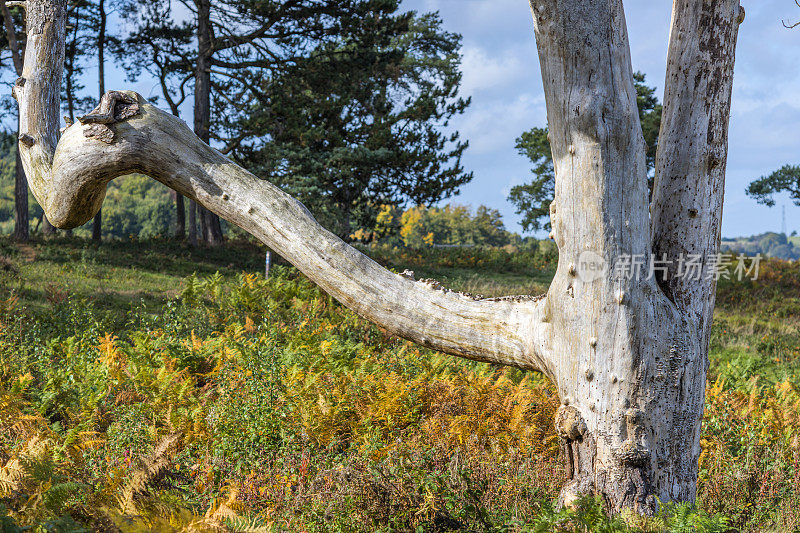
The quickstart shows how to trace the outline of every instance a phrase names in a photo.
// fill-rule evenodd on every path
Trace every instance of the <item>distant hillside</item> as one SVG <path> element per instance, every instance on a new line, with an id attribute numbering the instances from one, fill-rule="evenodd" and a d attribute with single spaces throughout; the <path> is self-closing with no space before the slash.
<path id="1" fill-rule="evenodd" d="M 755 255 L 760 253 L 762 256 L 778 258 L 788 260 L 795 260 L 800 259 L 800 237 L 794 235 L 789 237 L 781 233 L 767 232 L 767 233 L 746 237 L 741 237 L 733 239 L 722 239 L 722 252 L 743 253 L 747 255 Z"/>

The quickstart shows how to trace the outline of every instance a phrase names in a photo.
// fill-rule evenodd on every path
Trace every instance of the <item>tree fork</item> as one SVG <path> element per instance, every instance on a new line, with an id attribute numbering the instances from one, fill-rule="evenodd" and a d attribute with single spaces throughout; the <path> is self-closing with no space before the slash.
<path id="1" fill-rule="evenodd" d="M 687 305 L 674 290 L 647 277 L 623 277 L 613 267 L 620 255 L 643 256 L 647 273 L 656 235 L 705 241 L 708 253 L 716 253 L 715 239 L 702 240 L 708 226 L 655 226 L 651 237 L 644 144 L 639 124 L 623 10 L 620 0 L 535 0 L 531 2 L 546 98 L 556 179 L 555 200 L 551 207 L 553 237 L 559 248 L 558 269 L 546 296 L 482 299 L 446 290 L 434 282 L 417 281 L 387 271 L 319 225 L 304 206 L 268 182 L 260 180 L 200 140 L 182 121 L 154 107 L 136 93 L 118 91 L 105 94 L 99 108 L 58 136 L 58 110 L 64 43 L 64 0 L 28 0 L 29 41 L 23 75 L 26 81 L 15 88 L 20 108 L 20 153 L 34 194 L 57 227 L 75 227 L 99 211 L 108 181 L 133 171 L 147 174 L 256 236 L 346 306 L 390 332 L 432 348 L 466 358 L 542 371 L 557 385 L 561 402 L 555 422 L 565 453 L 569 477 L 560 499 L 565 505 L 584 493 L 601 495 L 612 512 L 628 507 L 643 513 L 655 513 L 658 500 L 694 501 L 707 357 L 706 329 L 714 305 Z M 723 0 L 720 14 L 677 30 L 685 36 L 674 48 L 695 47 L 702 55 L 725 38 L 705 39 L 706 34 L 730 36 L 739 17 L 735 1 Z M 685 138 L 713 123 L 715 131 L 727 128 L 727 115 L 715 108 L 728 104 L 723 89 L 709 103 L 701 99 L 683 125 Z M 692 206 L 705 221 L 719 219 L 722 190 L 719 201 Z M 716 150 L 717 164 L 702 166 L 693 151 L 685 156 L 698 168 L 712 169 L 719 185 L 725 152 Z M 730 71 L 721 68 L 706 74 L 710 89 L 725 82 Z M 675 10 L 688 6 L 703 14 L 703 0 L 676 0 Z M 661 189 L 680 177 L 660 180 L 654 201 L 668 203 Z M 689 20 L 676 14 L 673 24 Z M 702 99 L 704 92 L 683 92 Z"/>

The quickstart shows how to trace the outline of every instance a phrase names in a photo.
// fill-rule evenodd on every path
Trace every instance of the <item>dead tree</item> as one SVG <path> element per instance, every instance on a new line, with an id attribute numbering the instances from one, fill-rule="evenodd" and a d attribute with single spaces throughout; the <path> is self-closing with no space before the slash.
<path id="1" fill-rule="evenodd" d="M 716 283 L 712 275 L 688 279 L 669 267 L 665 279 L 619 275 L 613 266 L 620 257 L 642 257 L 644 272 L 654 266 L 651 254 L 674 263 L 686 253 L 709 259 L 718 253 L 735 42 L 743 13 L 738 0 L 675 0 L 653 205 L 649 210 L 645 150 L 637 109 L 622 0 L 531 0 L 546 99 L 557 186 L 550 216 L 560 258 L 555 276 L 546 296 L 479 299 L 387 271 L 320 226 L 301 203 L 240 167 L 200 140 L 183 122 L 132 92 L 108 92 L 95 110 L 59 135 L 58 115 L 64 40 L 64 0 L 27 0 L 28 40 L 23 74 L 14 88 L 20 108 L 20 150 L 32 190 L 55 225 L 66 228 L 82 224 L 99 211 L 108 181 L 131 172 L 146 173 L 259 238 L 350 309 L 395 334 L 434 349 L 465 358 L 541 371 L 556 384 L 562 401 L 554 424 L 566 450 L 568 479 L 560 498 L 564 504 L 585 493 L 601 494 L 611 511 L 629 507 L 648 514 L 662 501 L 695 499 L 709 336 Z"/>

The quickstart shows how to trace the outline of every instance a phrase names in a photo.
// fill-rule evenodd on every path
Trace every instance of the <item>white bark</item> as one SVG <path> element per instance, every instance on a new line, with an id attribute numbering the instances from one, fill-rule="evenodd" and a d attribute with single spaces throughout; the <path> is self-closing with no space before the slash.
<path id="1" fill-rule="evenodd" d="M 682 0 L 675 2 L 669 48 L 663 118 L 659 140 L 652 210 L 653 253 L 671 261 L 668 279 L 662 286 L 667 294 L 699 329 L 703 346 L 707 346 L 716 293 L 716 278 L 692 279 L 676 275 L 676 266 L 681 256 L 699 255 L 706 262 L 719 251 L 727 153 L 728 127 L 733 79 L 734 57 L 738 26 L 744 19 L 744 11 L 737 0 L 706 2 Z"/>
<path id="2" fill-rule="evenodd" d="M 675 0 L 664 126 L 662 132 L 653 234 L 657 246 L 651 248 L 644 151 L 637 111 L 621 0 L 531 0 L 548 110 L 551 144 L 556 173 L 556 192 L 551 217 L 560 256 L 558 271 L 548 294 L 547 313 L 555 325 L 554 349 L 562 356 L 555 373 L 564 404 L 556 421 L 573 465 L 572 479 L 561 496 L 566 500 L 586 491 L 602 494 L 611 508 L 630 507 L 651 513 L 659 500 L 694 500 L 707 363 L 708 329 L 712 316 L 714 284 L 704 279 L 697 282 L 680 280 L 671 269 L 664 291 L 652 280 L 631 280 L 614 273 L 613 266 L 621 256 L 644 256 L 643 274 L 648 275 L 650 252 L 677 262 L 679 251 L 717 254 L 734 49 L 739 16 L 738 1 Z M 588 284 L 572 273 L 587 250 L 601 257 L 612 270 Z"/>
<path id="3" fill-rule="evenodd" d="M 629 279 L 610 270 L 597 276 L 581 269 L 593 256 L 612 266 L 620 255 L 650 256 L 651 247 L 643 141 L 638 120 L 624 17 L 620 0 L 531 0 L 544 82 L 556 175 L 556 195 L 551 212 L 554 236 L 561 252 L 555 278 L 545 298 L 480 299 L 441 289 L 433 282 L 418 282 L 387 271 L 318 225 L 302 204 L 239 167 L 198 139 L 180 120 L 153 107 L 135 93 L 109 92 L 94 112 L 66 129 L 58 142 L 58 100 L 63 59 L 64 0 L 28 0 L 29 44 L 23 76 L 15 91 L 21 108 L 21 153 L 34 193 L 55 225 L 70 228 L 87 221 L 99 209 L 109 180 L 134 171 L 149 175 L 258 237 L 345 305 L 397 335 L 461 357 L 540 370 L 556 383 L 563 402 L 555 421 L 564 445 L 570 479 L 561 496 L 566 504 L 579 493 L 601 493 L 612 511 L 627 507 L 653 513 L 658 499 L 692 501 L 695 491 L 707 348 L 705 326 L 714 305 L 687 304 L 645 277 Z M 684 125 L 688 136 L 711 123 L 720 131 L 727 128 L 727 111 L 717 112 L 726 102 L 724 88 L 714 102 L 700 102 Z M 672 242 L 685 232 L 712 253 L 715 241 L 697 233 L 708 231 L 708 226 L 659 225 L 653 230 L 658 242 Z M 678 27 L 681 34 L 735 31 L 735 24 L 723 16 L 700 27 Z M 721 206 L 720 201 L 697 206 L 705 220 L 719 220 Z M 709 87 L 726 83 L 730 68 L 703 74 Z M 660 181 L 662 189 L 681 186 L 678 170 Z M 705 180 L 693 151 L 683 161 Z M 676 0 L 700 11 L 703 0 Z M 723 175 L 716 169 L 710 186 L 719 185 Z M 666 214 L 670 204 L 661 192 L 661 207 Z M 672 58 L 687 46 L 676 43 Z"/>

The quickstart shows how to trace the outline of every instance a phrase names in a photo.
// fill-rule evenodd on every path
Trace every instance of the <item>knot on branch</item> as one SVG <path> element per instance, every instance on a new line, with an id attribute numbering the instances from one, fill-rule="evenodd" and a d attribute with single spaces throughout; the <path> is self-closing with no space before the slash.
<path id="1" fill-rule="evenodd" d="M 650 451 L 640 443 L 640 436 L 643 432 L 643 426 L 644 414 L 638 409 L 629 409 L 626 413 L 626 419 L 627 439 L 618 447 L 613 452 L 614 456 L 622 463 L 629 466 L 636 467 L 644 465 L 648 460 L 650 456 Z"/>
<path id="2" fill-rule="evenodd" d="M 98 139 L 109 144 L 113 142 L 115 134 L 114 130 L 110 127 L 114 123 L 123 121 L 140 113 L 140 109 L 137 97 L 128 93 L 119 91 L 109 91 L 103 95 L 98 106 L 88 114 L 79 118 L 80 123 L 86 126 L 83 131 L 85 137 Z"/>
<path id="3" fill-rule="evenodd" d="M 25 146 L 29 148 L 33 146 L 35 143 L 35 139 L 30 135 L 26 133 L 24 133 L 19 136 L 19 141 Z"/>
<path id="4" fill-rule="evenodd" d="M 575 441 L 579 439 L 586 433 L 587 429 L 586 424 L 577 408 L 570 406 L 561 406 L 556 413 L 555 422 L 555 428 L 558 435 L 563 439 L 570 441 Z"/>
<path id="5" fill-rule="evenodd" d="M 434 279 L 430 278 L 424 278 L 419 280 L 419 282 L 429 287 L 434 290 L 446 291 L 446 289 L 441 283 Z"/>

